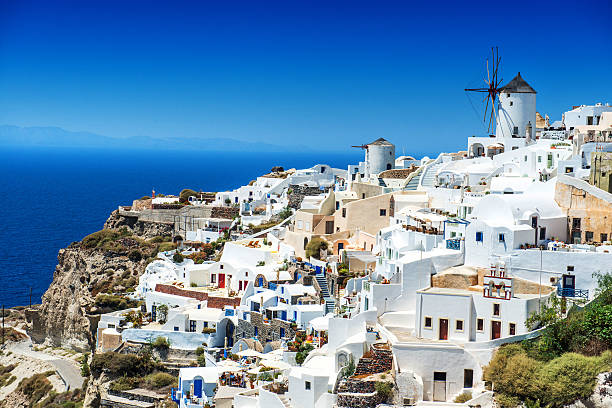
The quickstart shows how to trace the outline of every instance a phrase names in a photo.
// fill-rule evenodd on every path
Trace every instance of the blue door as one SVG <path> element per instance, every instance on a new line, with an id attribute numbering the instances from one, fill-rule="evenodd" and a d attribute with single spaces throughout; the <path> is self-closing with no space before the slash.
<path id="1" fill-rule="evenodd" d="M 286 321 L 287 319 L 287 311 L 281 311 L 281 319 Z"/>
<path id="2" fill-rule="evenodd" d="M 257 281 L 258 281 L 258 285 L 256 286 L 260 287 L 263 287 L 263 277 L 259 277 Z"/>
<path id="3" fill-rule="evenodd" d="M 202 398 L 202 388 L 203 380 L 201 379 L 194 379 L 194 383 L 193 381 L 194 387 L 194 396 Z"/>

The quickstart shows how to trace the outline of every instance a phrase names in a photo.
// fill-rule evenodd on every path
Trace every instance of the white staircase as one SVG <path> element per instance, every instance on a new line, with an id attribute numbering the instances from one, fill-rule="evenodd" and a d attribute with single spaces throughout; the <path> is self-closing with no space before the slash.
<path id="1" fill-rule="evenodd" d="M 286 408 L 292 408 L 290 401 L 288 397 L 284 395 L 278 395 L 278 397 L 282 403 Z"/>
<path id="2" fill-rule="evenodd" d="M 438 159 L 436 162 L 426 168 L 421 180 L 421 186 L 426 187 L 434 187 L 435 177 L 439 168 L 445 164 Z"/>

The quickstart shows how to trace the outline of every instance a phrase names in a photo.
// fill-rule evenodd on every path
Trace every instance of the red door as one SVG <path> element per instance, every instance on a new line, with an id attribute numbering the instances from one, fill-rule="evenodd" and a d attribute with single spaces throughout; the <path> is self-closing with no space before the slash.
<path id="1" fill-rule="evenodd" d="M 493 339 L 497 339 L 501 337 L 501 322 L 499 321 L 492 321 L 491 337 L 492 341 Z"/>
<path id="2" fill-rule="evenodd" d="M 439 340 L 447 340 L 448 338 L 448 319 L 440 319 L 439 322 Z"/>
<path id="3" fill-rule="evenodd" d="M 225 288 L 225 274 L 219 274 L 219 282 L 218 287 L 221 288 Z"/>

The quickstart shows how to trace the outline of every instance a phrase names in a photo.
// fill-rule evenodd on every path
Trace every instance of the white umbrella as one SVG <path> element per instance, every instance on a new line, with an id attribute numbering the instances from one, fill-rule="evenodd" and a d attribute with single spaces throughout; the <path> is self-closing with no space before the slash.
<path id="1" fill-rule="evenodd" d="M 256 357 L 263 358 L 264 356 L 265 355 L 261 353 L 251 349 L 247 349 L 236 353 L 236 354 L 241 357 Z"/>
<path id="2" fill-rule="evenodd" d="M 313 329 L 317 331 L 324 331 L 328 330 L 329 324 L 329 320 L 331 316 L 331 314 L 329 314 L 325 316 L 321 316 L 313 319 L 309 322 L 309 326 Z"/>
<path id="3" fill-rule="evenodd" d="M 282 370 L 286 370 L 291 368 L 291 365 L 285 362 L 276 360 L 261 360 L 260 363 L 261 366 L 269 367 L 270 368 Z"/>

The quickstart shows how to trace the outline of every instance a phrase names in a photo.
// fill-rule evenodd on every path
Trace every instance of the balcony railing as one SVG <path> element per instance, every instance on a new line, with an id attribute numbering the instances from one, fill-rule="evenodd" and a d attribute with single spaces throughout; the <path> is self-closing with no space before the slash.
<path id="1" fill-rule="evenodd" d="M 447 239 L 446 242 L 446 248 L 449 249 L 460 250 L 460 239 Z"/>
<path id="2" fill-rule="evenodd" d="M 558 295 L 564 297 L 581 298 L 588 299 L 588 290 L 581 289 L 567 288 L 563 288 L 559 287 L 557 291 Z"/>

